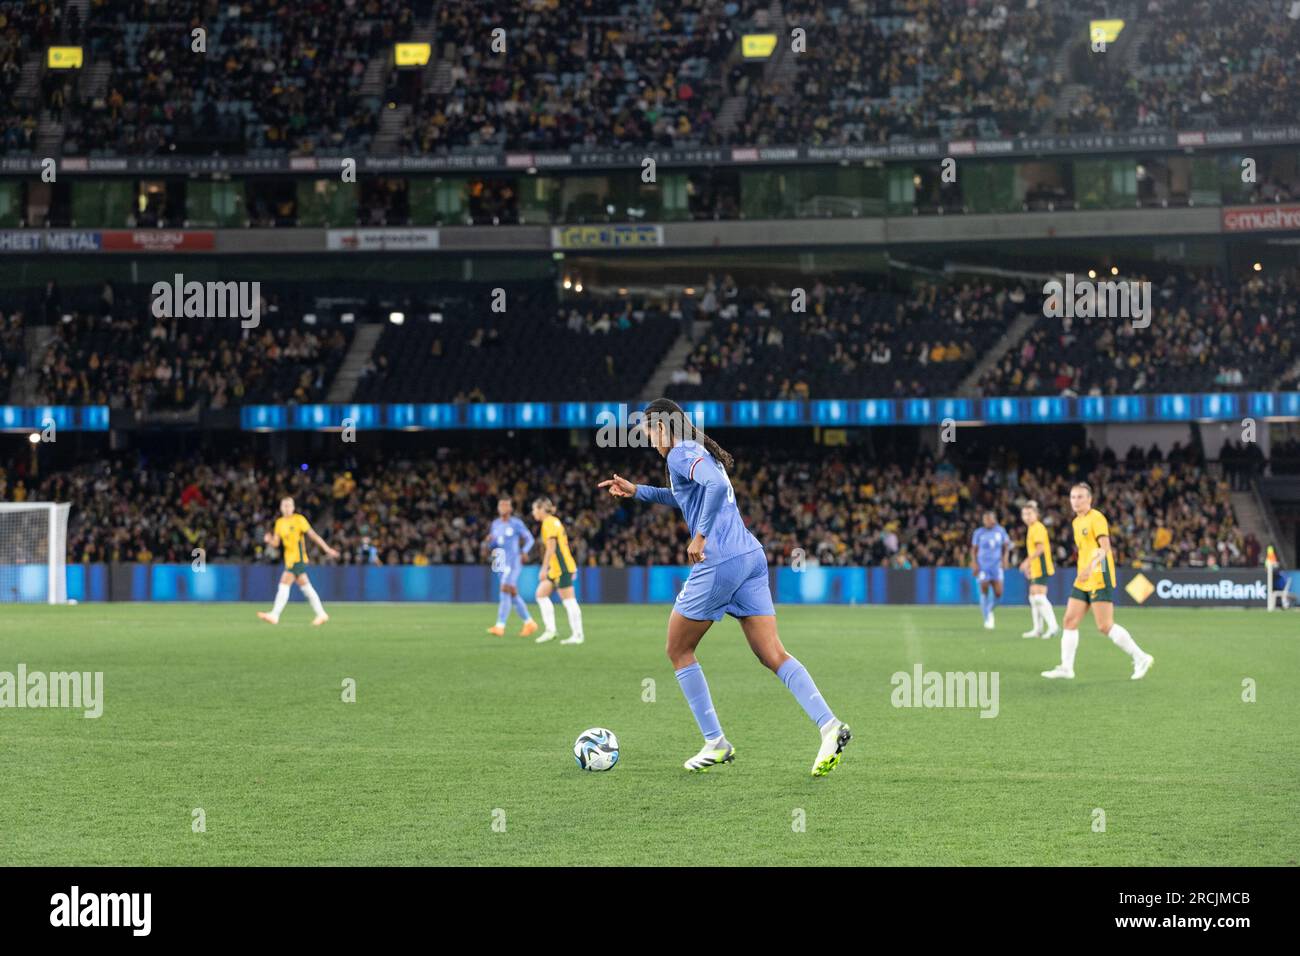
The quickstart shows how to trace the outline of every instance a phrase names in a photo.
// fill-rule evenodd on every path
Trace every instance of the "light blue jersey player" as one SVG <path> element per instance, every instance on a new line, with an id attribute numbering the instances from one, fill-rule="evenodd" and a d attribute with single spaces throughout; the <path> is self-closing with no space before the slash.
<path id="1" fill-rule="evenodd" d="M 996 515 L 991 511 L 986 511 L 983 516 L 983 524 L 973 532 L 971 544 L 972 558 L 972 569 L 977 579 L 980 592 L 980 605 L 986 629 L 994 629 L 994 610 L 1003 593 L 1004 572 L 1011 543 L 1010 537 L 1004 528 L 997 522 Z"/>
<path id="2" fill-rule="evenodd" d="M 699 753 L 685 762 L 685 768 L 696 772 L 733 761 L 735 750 L 723 732 L 695 651 L 710 626 L 725 615 L 736 617 L 754 655 L 780 678 L 821 732 L 821 742 L 811 775 L 821 777 L 836 767 L 851 736 L 849 727 L 836 718 L 803 665 L 785 651 L 777 631 L 763 545 L 745 528 L 727 472 L 733 463 L 731 456 L 691 424 L 684 411 L 668 399 L 657 399 L 646 408 L 645 436 L 666 461 L 668 487 L 638 485 L 616 474 L 598 485 L 614 496 L 673 506 L 681 511 L 692 537 L 685 556 L 691 570 L 678 595 L 668 623 L 667 655 L 705 741 Z"/>
<path id="3" fill-rule="evenodd" d="M 498 636 L 504 635 L 506 622 L 512 605 L 524 622 L 519 636 L 529 636 L 538 629 L 530 614 L 527 605 L 517 591 L 524 558 L 534 545 L 534 537 L 523 522 L 513 515 L 513 505 L 510 499 L 503 498 L 498 501 L 498 518 L 493 521 L 488 537 L 483 541 L 483 546 L 491 549 L 492 571 L 500 577 L 500 586 L 497 623 L 488 629 L 488 633 Z"/>

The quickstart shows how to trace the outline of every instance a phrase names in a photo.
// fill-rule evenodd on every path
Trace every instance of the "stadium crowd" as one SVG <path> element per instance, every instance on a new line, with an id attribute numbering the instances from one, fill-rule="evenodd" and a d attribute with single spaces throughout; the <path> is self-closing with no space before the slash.
<path id="1" fill-rule="evenodd" d="M 103 95 L 87 94 L 67 80 L 57 100 L 61 109 L 73 104 L 65 124 L 65 152 L 164 154 L 204 143 L 254 150 L 293 150 L 296 154 L 366 148 L 378 125 L 379 97 L 361 98 L 360 87 L 371 57 L 387 55 L 393 43 L 409 37 L 415 20 L 411 3 L 397 0 L 313 0 L 297 3 L 251 0 L 229 5 L 216 0 L 113 3 L 95 0 L 86 26 L 93 61 L 111 64 Z M 203 28 L 206 49 L 195 52 L 193 30 Z"/>
<path id="2" fill-rule="evenodd" d="M 23 314 L 19 311 L 12 312 L 7 316 L 0 310 L 0 404 L 7 400 L 14 377 L 24 371 L 27 363 Z"/>
<path id="3" fill-rule="evenodd" d="M 1286 389 L 1300 384 L 1300 325 L 1295 298 L 1297 279 L 1292 273 L 1252 274 L 1244 281 L 1188 271 L 1154 283 L 1151 326 L 1137 329 L 1127 318 L 1043 317 L 1040 290 L 982 280 L 917 281 L 909 288 L 867 288 L 844 278 L 810 277 L 805 288 L 741 286 L 729 274 L 711 275 L 689 294 L 560 293 L 551 281 L 513 283 L 500 313 L 486 287 L 447 292 L 437 305 L 409 306 L 402 325 L 387 323 L 363 366 L 352 400 L 373 402 L 440 402 L 625 399 L 639 395 L 684 332 L 690 351 L 666 371 L 666 393 L 679 400 L 800 399 L 955 395 L 979 362 L 1022 314 L 1034 317 L 1026 333 L 975 383 L 982 395 L 1098 395 Z M 4 336 L 0 390 L 25 365 L 34 370 L 39 400 L 63 404 L 105 404 L 142 410 L 188 407 L 198 400 L 214 408 L 253 402 L 312 402 L 325 396 L 351 342 L 355 324 L 317 326 L 301 322 L 311 300 L 266 304 L 261 327 L 243 331 L 236 320 L 153 319 L 141 287 L 106 288 L 98 300 L 87 290 L 65 297 L 52 282 L 28 309 L 55 330 L 49 342 L 25 356 L 22 313 L 11 313 Z M 387 317 L 387 309 L 371 308 L 365 318 Z"/>
<path id="4" fill-rule="evenodd" d="M 75 41 L 80 35 L 79 12 L 73 7 L 65 18 L 64 6 L 56 0 L 4 0 L 0 5 L 0 100 L 6 107 L 0 114 L 0 154 L 9 155 L 28 152 L 34 147 L 39 121 L 35 97 L 26 97 L 21 103 L 18 95 L 23 83 L 24 66 L 33 61 L 37 63 L 49 44 Z"/>
<path id="5" fill-rule="evenodd" d="M 386 327 L 364 369 L 353 398 L 358 401 L 444 401 L 607 400 L 638 393 L 678 337 L 682 320 L 680 306 L 647 303 L 635 296 L 557 299 L 552 288 L 525 286 L 518 289 L 505 289 L 504 312 L 494 311 L 488 292 L 441 306 L 440 321 L 430 322 L 423 318 Z"/>
<path id="6" fill-rule="evenodd" d="M 263 321 L 257 328 L 242 329 L 238 319 L 151 318 L 141 322 L 120 308 L 115 315 L 78 312 L 56 322 L 52 339 L 33 363 L 38 400 L 54 404 L 99 404 L 138 411 L 188 408 L 198 403 L 213 410 L 246 403 L 301 403 L 321 400 L 348 347 L 351 327 L 317 331 L 308 326 Z"/>
<path id="7" fill-rule="evenodd" d="M 1128 29 L 1146 28 L 1145 38 L 1133 57 L 1093 57 L 1079 98 L 1054 122 L 1058 132 L 1083 132 L 1261 126 L 1293 123 L 1300 84 L 1295 71 L 1300 55 L 1300 11 L 1292 4 L 1261 0 L 1242 0 L 1229 18 L 1213 0 L 1145 0 L 1138 19 Z"/>
<path id="8" fill-rule="evenodd" d="M 894 137 L 942 137 L 991 136 L 1038 132 L 1051 115 L 1059 85 L 1052 62 L 1078 16 L 1044 3 L 1013 10 L 998 0 L 975 0 L 960 4 L 934 0 L 891 0 L 870 4 L 795 0 L 784 5 L 787 22 L 807 31 L 807 50 L 794 58 L 799 71 L 791 89 L 779 82 L 757 83 L 747 90 L 745 116 L 730 138 L 733 142 L 763 144 L 840 144 L 883 143 Z"/>
<path id="9" fill-rule="evenodd" d="M 572 3 L 555 0 L 489 7 L 471 0 L 456 0 L 438 5 L 435 33 L 441 47 L 455 50 L 446 68 L 417 99 L 401 139 L 404 152 L 435 153 L 461 147 L 494 147 L 516 149 L 558 149 L 576 145 L 616 148 L 637 145 L 674 146 L 714 141 L 713 123 L 722 98 L 718 70 L 739 37 L 735 21 L 739 6 L 704 0 L 578 0 Z M 484 48 L 495 29 L 504 29 L 507 55 L 497 55 Z"/>
<path id="10" fill-rule="evenodd" d="M 108 65 L 107 75 L 84 84 L 73 70 L 45 75 L 43 104 L 64 127 L 64 153 L 331 152 L 368 149 L 389 104 L 409 109 L 392 145 L 403 153 L 434 154 L 467 149 L 880 143 L 892 138 L 960 137 L 1288 123 L 1294 119 L 1300 34 L 1294 12 L 1276 0 L 1243 0 L 1227 18 L 1212 0 L 1142 0 L 1117 41 L 1141 46 L 1070 62 L 1065 53 L 1087 49 L 1089 18 L 1115 14 L 1098 2 L 1005 4 L 999 0 L 788 0 L 780 10 L 786 30 L 805 30 L 802 52 L 780 51 L 776 70 L 738 56 L 741 34 L 772 29 L 771 10 L 758 0 L 536 0 L 515 4 L 381 0 L 285 3 L 268 0 L 90 0 L 85 24 L 74 21 L 80 5 L 46 0 L 0 2 L 0 93 L 13 94 L 29 55 L 55 36 L 85 44 L 88 66 Z M 432 63 L 416 73 L 390 69 L 391 44 L 418 35 L 431 38 Z M 34 108 L 6 112 L 0 130 L 8 149 L 29 149 L 36 132 Z M 193 29 L 206 30 L 206 53 L 193 53 Z M 497 29 L 505 30 L 505 54 L 490 48 Z M 1078 93 L 1060 104 L 1069 83 Z"/>
<path id="11" fill-rule="evenodd" d="M 828 285 L 817 279 L 807 290 L 802 312 L 796 310 L 795 297 L 739 288 L 728 275 L 719 283 L 711 274 L 699 300 L 697 318 L 711 321 L 709 333 L 698 343 L 672 381 L 668 394 L 676 399 L 798 399 L 890 395 L 899 397 L 950 394 L 1026 305 L 1024 290 L 976 283 L 947 287 L 924 281 L 909 293 L 879 292 L 851 284 Z"/>
<path id="12" fill-rule="evenodd" d="M 1114 318 L 1040 317 L 1025 337 L 979 380 L 979 389 L 983 395 L 1057 394 L 1072 395 L 1270 389 L 1285 375 L 1295 376 L 1295 342 L 1300 340 L 1300 320 L 1297 316 L 1295 276 L 1287 274 L 1255 275 L 1241 282 L 1212 277 L 1173 276 L 1153 286 L 1153 312 L 1149 328 L 1137 328 L 1130 320 Z"/>
<path id="13" fill-rule="evenodd" d="M 486 456 L 471 450 L 443 452 L 435 459 L 344 465 L 281 472 L 256 463 L 143 465 L 120 457 L 53 474 L 39 482 L 38 498 L 73 502 L 68 549 L 69 561 L 190 561 L 193 548 L 203 547 L 210 562 L 268 559 L 261 542 L 281 494 L 293 494 L 300 509 L 348 563 L 428 564 L 485 562 L 485 538 L 499 497 L 510 497 L 527 523 L 530 500 L 544 494 L 556 502 L 578 564 L 616 567 L 681 563 L 687 540 L 676 510 L 613 499 L 595 486 L 613 470 L 647 484 L 665 484 L 662 468 L 635 456 L 612 465 L 575 451 L 552 458 Z M 1035 498 L 1043 510 L 1058 564 L 1067 565 L 1073 551 L 1067 493 L 1071 482 L 1086 476 L 1111 527 L 1121 567 L 1223 567 L 1258 563 L 1260 542 L 1238 530 L 1226 480 L 1210 476 L 1192 449 L 1133 450 L 1123 459 L 1093 449 L 1072 448 L 1064 471 L 1020 464 L 1015 454 L 999 453 L 982 464 L 965 467 L 924 455 L 893 463 L 850 447 L 827 452 L 821 457 L 755 448 L 732 448 L 737 461 L 730 475 L 747 519 L 774 564 L 787 564 L 798 555 L 811 564 L 904 567 L 968 564 L 970 535 L 990 508 L 1023 548 L 1019 504 Z M 23 500 L 32 490 L 16 472 L 10 500 Z"/>

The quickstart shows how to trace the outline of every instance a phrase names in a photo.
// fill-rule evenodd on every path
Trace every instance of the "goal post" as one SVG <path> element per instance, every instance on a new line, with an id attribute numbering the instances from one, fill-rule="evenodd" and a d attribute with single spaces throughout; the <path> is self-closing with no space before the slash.
<path id="1" fill-rule="evenodd" d="M 70 504 L 51 502 L 0 502 L 0 603 L 18 602 L 60 604 L 66 603 L 66 535 Z"/>

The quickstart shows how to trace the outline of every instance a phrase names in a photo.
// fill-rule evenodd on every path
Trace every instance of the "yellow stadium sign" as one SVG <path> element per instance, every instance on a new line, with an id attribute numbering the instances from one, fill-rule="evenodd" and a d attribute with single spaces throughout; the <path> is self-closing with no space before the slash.
<path id="1" fill-rule="evenodd" d="M 1089 39 L 1094 42 L 1114 43 L 1124 28 L 1126 22 L 1122 19 L 1106 19 L 1104 20 L 1092 20 L 1090 24 Z"/>
<path id="2" fill-rule="evenodd" d="M 431 45 L 427 43 L 396 43 L 395 48 L 395 65 L 399 67 L 424 66 L 428 64 L 431 54 Z"/>
<path id="3" fill-rule="evenodd" d="M 778 37 L 774 34 L 745 34 L 742 38 L 742 53 L 745 58 L 757 59 L 770 57 L 775 48 Z"/>
<path id="4" fill-rule="evenodd" d="M 624 249 L 662 247 L 664 243 L 663 226 L 647 224 L 612 224 L 595 226 L 578 225 L 552 228 L 552 247 L 556 249 L 578 250 L 585 249 Z"/>
<path id="5" fill-rule="evenodd" d="M 1136 603 L 1143 604 L 1156 590 L 1154 586 L 1146 576 L 1139 572 L 1126 586 L 1125 590 Z"/>
<path id="6" fill-rule="evenodd" d="M 80 69 L 83 65 L 83 49 L 78 46 L 57 46 L 48 48 L 47 57 L 47 66 L 51 69 Z"/>

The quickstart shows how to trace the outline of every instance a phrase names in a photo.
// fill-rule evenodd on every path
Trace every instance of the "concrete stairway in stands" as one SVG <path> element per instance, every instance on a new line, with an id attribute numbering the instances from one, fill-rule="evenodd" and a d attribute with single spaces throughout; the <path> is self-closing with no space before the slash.
<path id="1" fill-rule="evenodd" d="M 1038 316 L 1033 313 L 1025 313 L 1015 319 L 1004 334 L 992 348 L 982 356 L 970 373 L 963 379 L 958 388 L 958 394 L 962 396 L 973 396 L 977 394 L 977 385 L 981 378 L 999 362 L 1009 351 L 1017 346 L 1033 325 Z"/>
<path id="2" fill-rule="evenodd" d="M 365 367 L 385 327 L 382 323 L 366 323 L 358 326 L 350 347 L 331 385 L 325 400 L 331 403 L 347 402 L 352 398 L 362 371 Z"/>
<path id="3" fill-rule="evenodd" d="M 1230 501 L 1236 521 L 1243 534 L 1253 533 L 1265 550 L 1270 543 L 1281 548 L 1284 558 L 1289 557 L 1284 546 L 1286 542 L 1279 528 L 1275 527 L 1268 514 L 1263 507 L 1256 488 L 1247 491 L 1234 491 L 1230 493 Z"/>
<path id="4" fill-rule="evenodd" d="M 681 334 L 674 343 L 651 375 L 642 391 L 641 399 L 647 401 L 662 397 L 670 383 L 673 373 L 681 369 L 696 344 L 685 334 Z M 709 326 L 709 322 L 695 322 L 695 340 L 698 341 L 706 333 Z"/>

